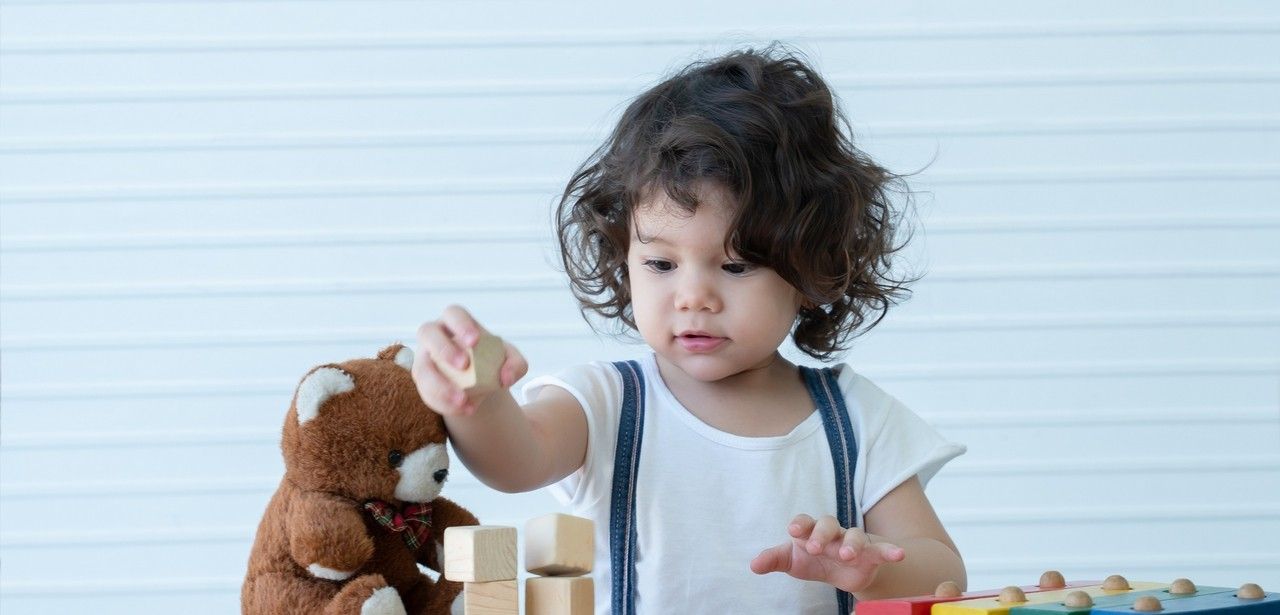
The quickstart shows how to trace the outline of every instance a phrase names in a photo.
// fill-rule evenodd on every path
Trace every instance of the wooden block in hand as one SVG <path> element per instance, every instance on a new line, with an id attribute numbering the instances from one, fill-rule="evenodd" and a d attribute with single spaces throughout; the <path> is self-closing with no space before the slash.
<path id="1" fill-rule="evenodd" d="M 516 579 L 500 581 L 465 583 L 463 597 L 464 611 L 465 615 L 519 615 L 519 609 L 518 588 Z"/>
<path id="2" fill-rule="evenodd" d="M 594 525 L 591 520 L 566 514 L 554 513 L 530 519 L 525 526 L 525 567 L 530 573 L 543 576 L 578 576 L 591 572 L 594 556 Z"/>
<path id="3" fill-rule="evenodd" d="M 501 387 L 500 371 L 506 355 L 504 343 L 500 338 L 488 333 L 482 333 L 475 347 L 466 349 L 469 357 L 468 368 L 460 370 L 442 358 L 433 357 L 440 372 L 469 394 L 486 394 Z"/>
<path id="4" fill-rule="evenodd" d="M 444 575 L 447 580 L 473 583 L 513 580 L 517 578 L 516 556 L 516 528 L 501 526 L 455 526 L 446 528 L 444 535 Z"/>
<path id="5" fill-rule="evenodd" d="M 525 615 L 592 615 L 594 611 L 594 585 L 591 577 L 533 577 L 525 580 Z"/>

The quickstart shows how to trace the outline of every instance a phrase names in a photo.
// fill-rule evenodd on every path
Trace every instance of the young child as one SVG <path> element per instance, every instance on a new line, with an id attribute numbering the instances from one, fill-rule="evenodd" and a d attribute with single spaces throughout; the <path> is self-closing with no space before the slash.
<path id="1" fill-rule="evenodd" d="M 942 581 L 966 582 L 962 560 L 922 490 L 929 478 L 965 448 L 946 441 L 911 411 L 848 366 L 822 370 L 797 367 L 777 352 L 787 336 L 808 356 L 828 360 L 860 330 L 875 325 L 905 288 L 888 273 L 896 218 L 886 195 L 896 178 L 854 147 L 828 86 L 800 58 L 774 48 L 739 52 L 691 66 L 634 99 L 611 135 L 571 179 L 558 208 L 558 232 L 563 261 L 581 308 L 638 331 L 653 353 L 640 361 L 590 363 L 528 382 L 522 407 L 507 389 L 528 371 L 522 355 L 509 343 L 498 392 L 471 400 L 437 371 L 432 358 L 464 367 L 482 326 L 457 305 L 420 327 L 413 375 L 425 402 L 444 415 L 458 456 L 483 483 L 507 493 L 550 486 L 561 501 L 596 522 L 596 613 L 848 613 L 854 599 L 930 593 Z"/>

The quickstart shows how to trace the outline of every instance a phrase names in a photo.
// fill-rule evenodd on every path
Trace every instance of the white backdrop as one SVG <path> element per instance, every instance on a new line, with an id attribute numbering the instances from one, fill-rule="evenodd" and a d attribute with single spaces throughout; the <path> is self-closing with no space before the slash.
<path id="1" fill-rule="evenodd" d="M 621 6 L 551 2 L 184 0 L 7 0 L 0 4 L 0 608 L 5 614 L 79 612 L 233 613 L 254 527 L 281 473 L 277 433 L 296 381 L 313 364 L 370 355 L 455 301 L 467 305 L 491 328 L 519 344 L 538 375 L 589 358 L 626 358 L 642 349 L 591 336 L 555 269 L 548 210 L 557 192 L 632 95 L 692 58 L 779 38 L 806 52 L 838 89 L 862 147 L 896 171 L 918 170 L 918 235 L 907 257 L 926 276 L 910 299 L 845 358 L 971 451 L 943 471 L 928 490 L 966 557 L 973 588 L 1032 582 L 1048 566 L 1080 579 L 1119 572 L 1141 580 L 1280 586 L 1280 139 L 1280 13 L 1272 2 L 1078 2 L 1059 14 L 1056 5 L 1005 1 L 868 3 L 654 2 Z M 490 522 L 515 525 L 556 507 L 547 494 L 497 495 L 461 472 L 445 491 Z"/>

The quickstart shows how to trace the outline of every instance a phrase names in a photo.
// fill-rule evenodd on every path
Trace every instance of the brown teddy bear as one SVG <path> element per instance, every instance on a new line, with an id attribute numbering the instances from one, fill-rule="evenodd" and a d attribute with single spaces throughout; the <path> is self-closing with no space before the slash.
<path id="1" fill-rule="evenodd" d="M 359 359 L 314 368 L 301 381 L 284 422 L 282 444 L 286 472 L 259 525 L 241 595 L 244 614 L 282 614 L 441 615 L 449 613 L 462 584 L 440 578 L 438 584 L 419 570 L 418 563 L 442 572 L 444 528 L 479 524 L 469 511 L 438 495 L 449 471 L 444 419 L 424 405 L 411 378 L 412 350 L 396 344 L 381 351 L 375 359 Z"/>

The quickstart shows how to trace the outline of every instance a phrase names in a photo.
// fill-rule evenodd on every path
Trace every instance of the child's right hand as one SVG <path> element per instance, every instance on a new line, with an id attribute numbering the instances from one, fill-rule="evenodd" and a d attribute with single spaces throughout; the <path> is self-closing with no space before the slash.
<path id="1" fill-rule="evenodd" d="M 438 369 L 433 358 L 450 363 L 460 369 L 465 369 L 469 363 L 467 349 L 475 346 L 483 329 L 465 309 L 455 304 L 445 309 L 439 320 L 424 323 L 417 330 L 418 345 L 411 374 L 421 398 L 431 409 L 445 416 L 471 416 L 483 403 L 486 397 L 469 396 Z M 503 392 L 527 373 L 528 363 L 514 346 L 504 341 L 506 356 L 500 371 L 500 382 Z"/>

